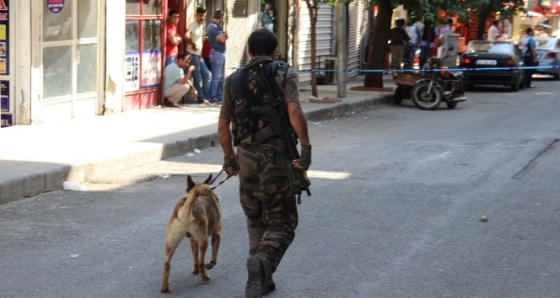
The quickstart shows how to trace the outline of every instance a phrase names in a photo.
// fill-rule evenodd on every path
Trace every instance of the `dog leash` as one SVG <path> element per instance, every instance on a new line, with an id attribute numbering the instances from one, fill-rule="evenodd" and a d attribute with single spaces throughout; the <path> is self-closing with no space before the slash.
<path id="1" fill-rule="evenodd" d="M 215 182 L 220 175 L 225 171 L 225 167 L 218 172 L 218 174 L 207 184 L 211 185 Z M 229 175 L 225 178 L 225 179 L 221 181 L 215 186 L 211 187 L 211 190 L 213 190 L 224 183 L 227 180 L 233 176 Z"/>

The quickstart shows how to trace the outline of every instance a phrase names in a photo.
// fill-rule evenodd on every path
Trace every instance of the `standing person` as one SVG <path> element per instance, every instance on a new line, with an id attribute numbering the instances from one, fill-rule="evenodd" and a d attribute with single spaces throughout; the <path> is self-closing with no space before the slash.
<path id="1" fill-rule="evenodd" d="M 405 46 L 410 40 L 410 38 L 407 33 L 403 28 L 404 24 L 404 19 L 397 19 L 395 22 L 395 27 L 391 28 L 389 34 L 390 47 L 391 63 L 391 69 L 401 69 L 401 65 Z M 393 72 L 393 77 L 397 76 Z"/>
<path id="2" fill-rule="evenodd" d="M 416 51 L 420 44 L 420 36 L 421 36 L 419 27 L 408 17 L 405 28 L 406 34 L 410 37 L 410 41 L 406 45 L 403 57 L 404 67 L 406 69 L 412 69 L 414 65 L 415 55 L 416 55 Z"/>
<path id="3" fill-rule="evenodd" d="M 208 38 L 211 48 L 210 55 L 211 71 L 210 100 L 211 102 L 220 103 L 222 100 L 222 87 L 224 76 L 225 57 L 227 34 L 223 31 L 222 24 L 224 14 L 219 8 L 214 12 L 212 21 L 209 24 L 207 30 Z"/>
<path id="4" fill-rule="evenodd" d="M 523 56 L 524 66 L 529 67 L 538 66 L 538 58 L 536 54 L 536 43 L 533 37 L 534 33 L 533 29 L 530 27 L 526 29 L 526 35 L 522 41 L 523 49 Z M 534 69 L 526 69 L 525 72 L 523 81 L 526 88 L 535 88 L 532 84 L 532 74 L 534 73 Z"/>
<path id="5" fill-rule="evenodd" d="M 174 107 L 179 107 L 178 103 L 185 94 L 191 90 L 194 92 L 192 97 L 196 98 L 196 92 L 192 84 L 191 78 L 194 70 L 194 66 L 189 66 L 191 59 L 190 55 L 186 53 L 182 53 L 177 57 L 177 61 L 165 67 L 164 76 L 164 93 L 165 97 L 163 103 L 165 106 Z M 187 72 L 185 75 L 184 68 L 188 68 Z"/>
<path id="6" fill-rule="evenodd" d="M 198 93 L 198 97 L 197 101 L 200 103 L 202 102 L 209 103 L 211 78 L 211 74 L 207 67 L 202 55 L 203 45 L 203 37 L 205 34 L 205 25 L 204 23 L 206 15 L 206 9 L 202 7 L 196 8 L 195 20 L 189 24 L 186 36 L 187 51 L 192 57 L 190 64 L 195 67 L 193 74 L 193 78 L 194 86 Z"/>
<path id="7" fill-rule="evenodd" d="M 498 28 L 499 22 L 498 20 L 493 20 L 491 25 L 488 30 L 487 36 L 487 40 L 490 41 L 496 41 L 500 37 L 500 33 Z"/>
<path id="8" fill-rule="evenodd" d="M 430 21 L 426 21 L 425 20 L 420 43 L 421 48 L 420 57 L 420 65 L 419 65 L 421 69 L 425 67 L 426 62 L 432 55 L 435 43 L 434 44 L 435 38 L 439 35 L 439 31 Z"/>
<path id="9" fill-rule="evenodd" d="M 248 38 L 248 51 L 251 58 L 245 67 L 229 76 L 225 82 L 224 97 L 218 122 L 218 134 L 224 155 L 224 167 L 229 175 L 239 175 L 241 205 L 247 218 L 249 241 L 249 256 L 247 260 L 248 279 L 245 290 L 246 297 L 260 297 L 275 290 L 275 284 L 272 277 L 290 244 L 294 240 L 298 217 L 294 186 L 293 171 L 307 171 L 311 163 L 311 146 L 308 135 L 307 123 L 299 102 L 297 71 L 284 62 L 274 61 L 277 53 L 277 40 L 275 34 L 263 28 L 253 32 Z M 301 144 L 301 159 L 291 160 L 283 135 L 286 129 L 293 129 Z M 232 142 L 239 147 L 235 154 Z M 255 107 L 265 113 L 254 113 Z M 274 130 L 280 125 L 280 131 Z"/>
<path id="10" fill-rule="evenodd" d="M 443 36 L 448 35 L 452 33 L 452 27 L 453 19 L 451 18 L 449 18 L 444 26 L 440 31 L 440 34 Z"/>
<path id="11" fill-rule="evenodd" d="M 167 36 L 165 50 L 165 67 L 177 61 L 177 56 L 179 51 L 178 46 L 184 39 L 184 37 L 179 36 L 177 32 L 177 25 L 179 21 L 180 16 L 179 12 L 175 9 L 169 10 L 166 26 L 166 30 Z"/>

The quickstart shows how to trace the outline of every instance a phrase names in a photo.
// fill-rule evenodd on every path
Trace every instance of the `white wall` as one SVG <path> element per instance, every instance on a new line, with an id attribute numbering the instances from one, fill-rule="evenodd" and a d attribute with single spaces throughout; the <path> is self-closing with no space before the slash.
<path id="1" fill-rule="evenodd" d="M 116 112 L 120 112 L 123 110 L 124 94 L 124 82 L 125 72 L 124 67 L 125 45 L 125 28 L 126 24 L 125 20 L 126 10 L 125 1 L 106 1 L 106 10 L 99 13 L 105 14 L 106 27 L 105 44 L 106 46 L 105 61 L 99 61 L 106 64 L 105 87 L 106 85 L 105 96 L 105 113 Z M 104 38 L 102 35 L 100 39 Z"/>

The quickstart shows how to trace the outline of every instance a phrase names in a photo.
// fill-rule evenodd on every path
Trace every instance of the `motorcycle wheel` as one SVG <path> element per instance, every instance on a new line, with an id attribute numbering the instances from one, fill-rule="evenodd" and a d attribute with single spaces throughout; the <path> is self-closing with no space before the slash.
<path id="1" fill-rule="evenodd" d="M 431 90 L 428 93 L 429 85 L 426 83 L 419 83 L 413 88 L 412 93 L 412 100 L 415 105 L 419 108 L 423 110 L 434 110 L 438 107 L 442 100 L 442 93 L 440 89 L 433 86 Z"/>

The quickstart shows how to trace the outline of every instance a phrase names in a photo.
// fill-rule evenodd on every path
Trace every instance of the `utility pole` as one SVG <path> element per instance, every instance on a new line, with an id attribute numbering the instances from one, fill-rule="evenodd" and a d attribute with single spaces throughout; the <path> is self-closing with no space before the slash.
<path id="1" fill-rule="evenodd" d="M 347 75 L 348 59 L 347 46 L 348 40 L 347 35 L 347 5 L 343 1 L 339 1 L 337 5 L 337 70 L 337 97 L 342 98 L 346 98 L 347 80 Z"/>

